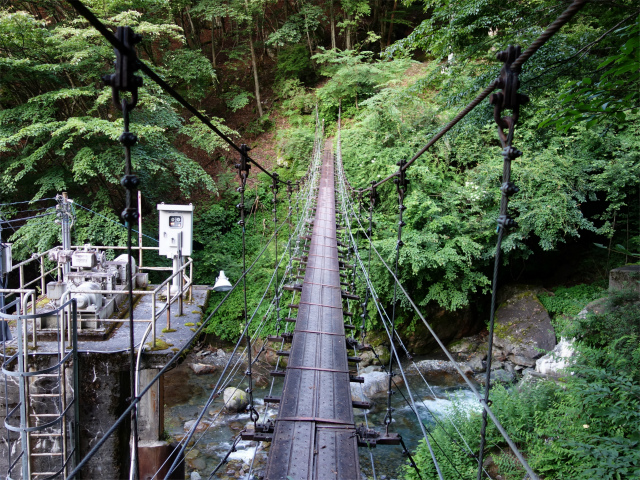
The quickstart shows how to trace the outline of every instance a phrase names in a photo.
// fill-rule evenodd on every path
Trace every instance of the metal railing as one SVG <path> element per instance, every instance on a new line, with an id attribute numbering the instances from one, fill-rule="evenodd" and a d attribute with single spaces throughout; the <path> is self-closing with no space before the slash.
<path id="1" fill-rule="evenodd" d="M 4 426 L 7 433 L 8 461 L 7 479 L 11 477 L 13 469 L 21 462 L 21 475 L 23 479 L 66 477 L 69 471 L 79 460 L 79 395 L 77 341 L 77 314 L 76 301 L 71 299 L 46 315 L 64 316 L 67 311 L 71 319 L 72 338 L 69 351 L 65 341 L 65 322 L 59 322 L 57 352 L 49 352 L 57 358 L 54 364 L 44 368 L 39 368 L 35 361 L 36 353 L 28 351 L 27 324 L 29 320 L 34 321 L 43 314 L 21 314 L 11 315 L 0 310 L 0 321 L 16 321 L 17 331 L 17 352 L 10 356 L 4 356 L 1 369 L 7 386 L 7 377 L 18 378 L 19 402 L 9 411 L 9 399 L 5 388 L 5 400 L 7 409 Z M 12 460 L 12 446 L 11 432 L 19 433 L 20 451 Z M 59 446 L 59 451 L 44 450 L 39 452 L 37 448 L 43 448 L 45 437 Z M 68 382 L 66 371 L 71 368 L 71 386 Z M 37 411 L 43 404 L 47 408 L 46 413 Z M 48 413 L 50 408 L 57 409 L 57 413 Z M 33 400 L 43 398 L 37 405 Z M 44 389 L 46 393 L 37 391 Z M 17 305 L 19 313 L 21 308 Z"/>
<path id="2" fill-rule="evenodd" d="M 183 315 L 183 305 L 185 294 L 190 302 L 193 297 L 193 260 L 187 256 L 186 261 L 178 271 L 173 271 L 173 267 L 138 266 L 138 271 L 154 272 L 174 272 L 167 278 L 152 290 L 134 290 L 132 294 L 140 296 L 151 296 L 151 314 L 150 318 L 133 319 L 137 323 L 149 323 L 151 327 L 152 345 L 156 345 L 156 322 L 166 311 L 167 329 L 171 330 L 171 305 L 178 303 L 178 316 Z M 41 253 L 36 254 L 12 267 L 12 271 L 19 270 L 19 288 L 13 289 L 0 289 L 7 299 L 14 295 L 19 296 L 19 302 L 15 305 L 19 313 L 25 314 L 28 309 L 32 310 L 32 341 L 33 348 L 37 348 L 37 330 L 36 319 L 45 316 L 51 316 L 53 311 L 49 311 L 43 314 L 36 315 L 36 309 L 38 296 L 46 291 L 46 279 L 48 275 L 56 275 L 59 280 L 63 277 L 60 265 L 46 271 L 44 259 L 53 251 L 59 250 L 63 247 L 58 246 Z M 27 281 L 25 274 L 25 267 L 38 260 L 40 274 L 34 278 Z M 91 294 L 110 295 L 126 295 L 126 289 L 116 290 L 106 289 L 104 290 L 92 290 Z M 74 294 L 87 293 L 70 287 L 61 298 L 63 302 Z M 71 342 L 70 316 L 65 314 L 67 341 Z M 128 247 L 114 246 L 95 246 L 100 250 L 126 250 Z M 123 323 L 130 321 L 125 318 L 107 318 L 99 320 L 110 322 Z M 179 290 L 175 293 L 171 294 L 171 286 L 175 278 L 178 278 Z M 79 328 L 84 322 L 96 320 L 79 317 L 77 320 Z M 159 247 L 136 247 L 141 251 L 145 250 L 158 251 Z M 71 250 L 82 250 L 85 246 L 71 246 Z M 25 326 L 24 334 L 26 339 L 28 332 Z"/>
<path id="3" fill-rule="evenodd" d="M 178 301 L 179 308 L 178 315 L 183 315 L 183 303 L 184 295 L 188 292 L 189 302 L 192 298 L 193 276 L 193 260 L 189 257 L 186 262 L 181 268 L 166 279 L 152 290 L 133 290 L 133 294 L 139 296 L 151 296 L 151 314 L 150 318 L 134 318 L 134 323 L 151 323 L 152 345 L 155 346 L 156 342 L 156 322 L 160 316 L 166 311 L 167 319 L 167 329 L 171 328 L 171 305 Z M 90 293 L 104 295 L 123 295 L 127 293 L 126 290 L 91 290 Z M 70 288 L 63 295 L 62 300 L 74 294 L 88 293 L 86 291 Z M 178 278 L 180 286 L 177 293 L 171 295 L 171 286 L 174 278 Z M 128 316 L 124 318 L 115 318 L 101 319 L 104 321 L 123 323 L 129 322 Z M 172 271 L 172 267 L 142 267 L 145 269 L 160 271 Z M 87 321 L 96 321 L 93 319 L 86 319 L 78 318 L 78 324 Z M 158 309 L 158 302 L 161 297 L 165 297 L 165 301 L 160 303 L 163 305 Z M 70 322 L 67 316 L 67 324 Z"/>

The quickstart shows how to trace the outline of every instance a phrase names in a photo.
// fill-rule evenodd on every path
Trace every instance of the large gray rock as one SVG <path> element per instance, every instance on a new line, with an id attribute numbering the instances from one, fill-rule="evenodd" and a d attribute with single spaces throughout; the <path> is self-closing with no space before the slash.
<path id="1" fill-rule="evenodd" d="M 467 359 L 465 363 L 475 372 L 482 372 L 486 370 L 485 360 L 487 356 L 486 351 L 485 353 L 477 352 L 470 355 Z"/>
<path id="2" fill-rule="evenodd" d="M 465 354 L 469 355 L 477 351 L 480 345 L 486 343 L 486 335 L 480 334 L 472 336 L 463 338 L 456 340 L 448 345 L 447 348 L 449 352 L 463 355 Z"/>
<path id="3" fill-rule="evenodd" d="M 388 392 L 389 378 L 386 372 L 378 371 L 369 371 L 371 372 L 359 374 L 364 378 L 364 383 L 351 383 L 351 392 L 352 400 L 359 401 L 365 401 L 378 394 Z M 393 377 L 392 388 L 403 383 L 403 378 L 397 375 Z"/>
<path id="4" fill-rule="evenodd" d="M 463 381 L 453 363 L 449 361 L 439 360 L 423 360 L 416 363 L 416 366 L 428 382 L 458 382 Z M 457 362 L 464 375 L 470 378 L 473 376 L 473 371 L 465 362 Z M 408 373 L 412 373 L 417 374 L 414 367 L 408 369 Z"/>
<path id="5" fill-rule="evenodd" d="M 536 372 L 546 375 L 558 376 L 564 373 L 566 369 L 570 364 L 570 359 L 574 354 L 573 341 L 562 338 L 560 342 L 556 346 L 553 351 L 538 359 L 535 363 L 535 368 Z"/>
<path id="6" fill-rule="evenodd" d="M 378 365 L 385 364 L 385 365 L 389 363 L 390 355 L 389 349 L 383 345 L 379 345 L 374 347 L 375 355 L 373 351 L 367 351 L 361 352 L 357 355 L 361 358 L 360 367 L 366 367 L 372 365 Z"/>
<path id="7" fill-rule="evenodd" d="M 505 369 L 500 368 L 495 370 L 492 369 L 491 376 L 491 384 L 500 383 L 511 383 L 515 381 L 516 377 L 515 372 Z M 479 374 L 475 377 L 478 382 L 484 385 L 486 380 L 485 373 Z"/>
<path id="8" fill-rule="evenodd" d="M 449 311 L 431 304 L 422 310 L 425 317 L 432 328 L 445 345 L 455 339 L 474 334 L 482 328 L 482 322 L 477 321 L 470 307 L 461 308 L 454 311 Z M 399 332 L 408 350 L 417 355 L 441 351 L 440 347 L 422 321 L 418 321 L 414 324 L 404 324 L 399 327 Z"/>
<path id="9" fill-rule="evenodd" d="M 526 291 L 510 296 L 497 310 L 495 319 L 494 338 L 494 345 L 501 350 L 503 355 L 514 358 L 523 357 L 530 359 L 536 359 L 556 346 L 555 333 L 548 314 L 546 310 L 534 293 Z"/>
<path id="10" fill-rule="evenodd" d="M 197 375 L 211 374 L 215 372 L 216 370 L 216 366 L 214 365 L 199 363 L 190 363 L 188 364 L 192 371 Z"/>
<path id="11" fill-rule="evenodd" d="M 234 387 L 229 387 L 224 390 L 223 397 L 226 410 L 230 412 L 243 412 L 247 406 L 249 402 L 247 393 L 242 390 L 238 389 Z"/>
<path id="12" fill-rule="evenodd" d="M 628 265 L 611 270 L 609 276 L 609 290 L 614 291 L 626 289 L 633 289 L 640 293 L 640 265 Z"/>

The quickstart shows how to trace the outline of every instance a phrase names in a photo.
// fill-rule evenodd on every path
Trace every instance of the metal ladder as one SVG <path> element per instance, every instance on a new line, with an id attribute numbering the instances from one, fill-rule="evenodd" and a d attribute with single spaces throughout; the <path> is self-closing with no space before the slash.
<path id="1" fill-rule="evenodd" d="M 77 330 L 76 300 L 70 300 L 55 310 L 46 312 L 47 316 L 56 315 L 58 319 L 57 351 L 29 352 L 27 322 L 43 315 L 21 313 L 10 315 L 0 311 L 0 320 L 16 321 L 17 331 L 17 352 L 3 361 L 2 368 L 6 387 L 7 377 L 18 379 L 19 403 L 7 413 L 4 424 L 9 448 L 9 465 L 6 475 L 10 479 L 19 462 L 21 466 L 20 473 L 23 480 L 41 480 L 67 477 L 68 472 L 79 461 L 79 429 Z M 71 332 L 71 346 L 66 343 L 65 328 L 67 324 Z M 11 439 L 11 432 L 18 433 L 17 438 Z M 19 452 L 11 458 L 12 448 Z M 43 366 L 43 360 L 49 364 Z"/>

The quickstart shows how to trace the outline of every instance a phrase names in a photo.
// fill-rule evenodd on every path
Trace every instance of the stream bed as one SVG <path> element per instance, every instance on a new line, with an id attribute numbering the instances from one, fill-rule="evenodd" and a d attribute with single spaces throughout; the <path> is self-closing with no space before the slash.
<path id="1" fill-rule="evenodd" d="M 207 478 L 228 452 L 236 436 L 250 421 L 248 413 L 228 413 L 222 410 L 223 398 L 216 398 L 203 417 L 204 423 L 198 429 L 186 452 L 186 478 L 191 478 L 191 472 L 197 472 L 203 479 Z M 218 372 L 208 375 L 194 375 L 186 361 L 168 374 L 165 380 L 165 431 L 173 440 L 180 440 L 188 430 L 189 422 L 195 420 L 204 407 L 219 376 Z M 427 426 L 436 425 L 431 414 L 446 420 L 445 415 L 454 400 L 460 403 L 479 405 L 474 395 L 466 385 L 448 376 L 429 380 L 435 396 L 408 361 L 403 365 L 419 414 Z M 270 443 L 259 445 L 255 442 L 241 441 L 213 478 L 255 480 L 264 468 Z M 392 396 L 393 420 L 389 430 L 400 434 L 412 453 L 423 437 L 414 413 L 399 392 Z M 377 478 L 381 480 L 400 479 L 407 459 L 402 453 L 402 446 L 378 446 L 371 450 Z M 387 402 L 386 392 L 372 397 L 373 407 L 365 413 L 358 409 L 354 411 L 357 426 L 368 420 L 369 427 L 383 432 Z M 265 405 L 262 398 L 270 393 L 271 379 L 258 386 L 254 386 L 255 405 L 263 422 L 265 414 Z M 365 448 L 360 448 L 360 464 L 363 478 L 374 478 L 369 451 Z M 272 395 L 277 396 L 281 394 L 283 379 L 275 379 Z M 277 405 L 270 405 L 266 413 L 267 418 L 274 418 L 277 412 Z M 406 388 L 402 384 L 401 389 L 408 399 Z M 237 386 L 238 379 L 229 386 Z M 238 387 L 245 390 L 246 383 Z"/>

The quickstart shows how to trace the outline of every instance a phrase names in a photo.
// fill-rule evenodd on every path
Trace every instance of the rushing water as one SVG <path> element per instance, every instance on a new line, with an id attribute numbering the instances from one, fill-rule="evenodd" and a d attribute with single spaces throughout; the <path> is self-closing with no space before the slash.
<path id="1" fill-rule="evenodd" d="M 206 431 L 195 434 L 196 443 L 188 448 L 187 473 L 196 469 L 205 480 L 229 450 L 235 437 L 250 421 L 248 414 L 231 414 L 220 411 L 223 401 L 218 397 L 207 410 L 204 419 L 212 423 Z M 179 439 L 185 434 L 185 423 L 196 418 L 204 406 L 219 375 L 195 376 L 184 364 L 172 372 L 165 388 L 165 431 L 174 438 Z M 463 384 L 440 381 L 431 384 L 435 397 L 418 374 L 410 374 L 412 368 L 407 364 L 405 369 L 419 414 L 427 426 L 435 425 L 431 413 L 443 419 L 453 400 L 462 403 L 477 404 L 471 391 Z M 261 470 L 267 455 L 255 442 L 240 441 L 235 451 L 229 457 L 231 467 L 223 466 L 215 478 L 249 478 L 248 471 L 254 461 L 254 469 Z M 401 395 L 397 393 L 392 398 L 392 405 L 395 409 L 389 431 L 399 433 L 412 453 L 423 437 L 415 416 Z M 377 477 L 391 479 L 401 478 L 402 467 L 408 461 L 402 454 L 402 446 L 379 446 L 371 450 Z M 374 405 L 366 414 L 370 428 L 383 432 L 387 401 L 385 393 L 373 397 Z M 363 474 L 368 478 L 373 478 L 369 450 L 360 447 L 360 463 Z M 254 387 L 254 394 L 258 411 L 263 421 L 265 407 L 262 398 L 269 393 L 269 387 Z M 357 426 L 365 422 L 364 411 L 354 410 Z M 272 395 L 280 395 L 283 381 L 276 379 Z M 277 412 L 277 405 L 271 405 L 266 416 L 273 418 Z M 402 386 L 402 391 L 406 396 L 406 388 Z"/>

